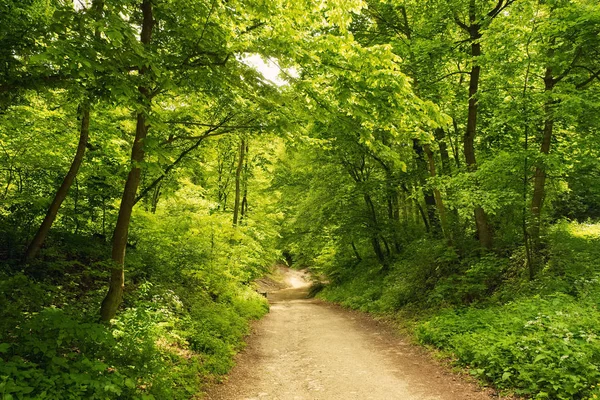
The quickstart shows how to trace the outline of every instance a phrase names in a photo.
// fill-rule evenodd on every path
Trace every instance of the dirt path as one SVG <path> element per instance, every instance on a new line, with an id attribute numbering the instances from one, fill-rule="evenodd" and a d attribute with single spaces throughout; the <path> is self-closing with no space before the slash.
<path id="1" fill-rule="evenodd" d="M 237 359 L 237 364 L 226 383 L 212 387 L 206 398 L 210 400 L 252 400 L 257 399 L 276 400 L 364 400 L 368 399 L 389 400 L 397 399 L 410 400 L 478 400 L 492 398 L 478 390 L 474 385 L 464 382 L 435 363 L 418 347 L 408 344 L 390 330 L 362 314 L 349 311 L 315 300 L 304 300 L 308 285 L 303 274 L 297 271 L 290 271 L 285 275 L 290 288 L 268 294 L 272 304 L 270 314 L 257 324 L 246 349 Z"/>

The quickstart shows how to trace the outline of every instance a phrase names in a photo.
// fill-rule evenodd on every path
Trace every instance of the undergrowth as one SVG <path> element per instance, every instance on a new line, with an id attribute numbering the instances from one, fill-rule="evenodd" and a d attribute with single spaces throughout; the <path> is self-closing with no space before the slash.
<path id="1" fill-rule="evenodd" d="M 337 277 L 319 296 L 352 308 L 374 313 L 413 316 L 406 324 L 418 342 L 441 350 L 459 365 L 486 384 L 492 384 L 497 388 L 535 399 L 591 399 L 600 397 L 600 339 L 597 332 L 600 321 L 600 268 L 597 262 L 600 257 L 600 225 L 561 222 L 555 225 L 546 239 L 544 266 L 533 281 L 528 280 L 521 249 L 515 250 L 510 257 L 491 254 L 471 257 L 460 255 L 442 242 L 416 241 L 408 245 L 402 255 L 386 272 L 365 263 L 357 265 L 346 275 L 332 274 Z"/>
<path id="2" fill-rule="evenodd" d="M 110 266 L 104 260 L 109 259 L 110 247 L 104 240 L 63 233 L 54 234 L 39 261 L 25 267 L 13 259 L 0 265 L 0 399 L 188 399 L 200 393 L 205 384 L 228 372 L 233 365 L 233 355 L 241 349 L 251 320 L 259 318 L 269 311 L 267 301 L 254 291 L 251 282 L 263 273 L 257 266 L 269 257 L 258 245 L 251 261 L 237 256 L 238 263 L 232 261 L 240 245 L 253 241 L 249 227 L 241 227 L 235 232 L 220 229 L 221 237 L 212 238 L 228 244 L 209 254 L 211 243 L 205 235 L 191 231 L 207 221 L 207 216 L 188 216 L 182 221 L 181 215 L 170 210 L 170 214 L 160 216 L 138 213 L 138 220 L 144 227 L 144 235 L 134 236 L 136 245 L 128 250 L 124 304 L 116 318 L 107 324 L 99 323 L 98 307 L 104 295 Z M 223 226 L 230 227 L 229 220 L 222 220 Z"/>

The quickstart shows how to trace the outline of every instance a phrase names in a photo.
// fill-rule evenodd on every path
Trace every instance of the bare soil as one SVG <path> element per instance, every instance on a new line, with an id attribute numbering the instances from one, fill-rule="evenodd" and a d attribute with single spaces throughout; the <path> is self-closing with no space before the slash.
<path id="1" fill-rule="evenodd" d="M 352 400 L 380 399 L 427 400 L 479 400 L 496 398 L 482 390 L 475 384 L 465 380 L 437 362 L 423 349 L 408 342 L 387 325 L 379 323 L 363 313 L 354 312 L 320 301 L 306 298 L 310 283 L 306 272 L 283 269 L 283 281 L 290 287 L 267 294 L 271 305 L 271 313 L 256 324 L 245 351 L 238 355 L 237 364 L 225 382 L 211 386 L 205 398 L 211 400 Z"/>

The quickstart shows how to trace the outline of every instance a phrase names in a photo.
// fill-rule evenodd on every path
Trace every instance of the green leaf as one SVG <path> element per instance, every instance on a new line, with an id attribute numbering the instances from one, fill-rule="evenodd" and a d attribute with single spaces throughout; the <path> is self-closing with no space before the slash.
<path id="1" fill-rule="evenodd" d="M 535 363 L 536 363 L 542 360 L 548 358 L 544 355 L 542 354 L 539 354 L 539 355 L 535 357 L 534 362 Z"/>

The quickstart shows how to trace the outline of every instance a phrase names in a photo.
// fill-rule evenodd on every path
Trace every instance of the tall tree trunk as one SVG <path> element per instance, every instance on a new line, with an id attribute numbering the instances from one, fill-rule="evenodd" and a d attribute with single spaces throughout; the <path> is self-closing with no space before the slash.
<path id="1" fill-rule="evenodd" d="M 56 218 L 57 214 L 71 187 L 76 178 L 79 169 L 83 160 L 89 137 L 90 107 L 90 99 L 88 98 L 80 104 L 81 122 L 79 141 L 76 153 L 70 168 L 52 202 L 39 229 L 28 247 L 24 256 L 24 261 L 28 262 L 35 258 L 46 238 Z M 92 0 L 92 6 L 96 20 L 100 20 L 104 5 L 104 0 Z M 95 38 L 101 39 L 101 33 L 99 29 L 95 29 Z"/>
<path id="2" fill-rule="evenodd" d="M 248 207 L 248 199 L 247 201 L 248 193 L 248 178 L 249 170 L 248 163 L 249 155 L 248 157 L 249 151 L 249 146 L 248 141 L 246 141 L 245 152 L 245 162 L 243 176 L 243 194 L 241 204 L 241 211 L 240 209 L 241 216 L 240 221 L 247 217 Z"/>
<path id="3" fill-rule="evenodd" d="M 385 266 L 386 262 L 385 256 L 380 244 L 379 237 L 379 229 L 375 207 L 370 195 L 366 192 L 363 197 L 367 206 L 369 214 L 369 228 L 371 236 L 371 242 L 375 253 L 380 263 Z"/>
<path id="4" fill-rule="evenodd" d="M 351 244 L 351 246 L 353 250 L 355 256 L 357 260 L 357 262 L 361 262 L 362 260 L 362 259 L 355 245 L 354 241 L 352 241 Z"/>
<path id="5" fill-rule="evenodd" d="M 235 178 L 235 194 L 233 216 L 233 224 L 235 227 L 238 223 L 238 219 L 240 208 L 241 181 L 241 175 L 244 163 L 245 147 L 245 141 L 246 140 L 242 139 L 240 144 L 239 151 L 239 155 Z"/>
<path id="6" fill-rule="evenodd" d="M 160 197 L 162 185 L 162 180 L 160 184 L 159 182 L 154 189 L 154 192 L 152 197 L 151 206 L 151 213 L 154 214 L 156 213 L 157 205 Z"/>
<path id="7" fill-rule="evenodd" d="M 90 110 L 89 103 L 86 102 L 81 105 L 81 121 L 79 141 L 76 153 L 69 170 L 66 175 L 51 204 L 47 211 L 44 219 L 27 250 L 24 257 L 24 261 L 28 262 L 35 258 L 45 240 L 61 206 L 67 195 L 74 181 L 83 160 L 89 136 Z"/>
<path id="8" fill-rule="evenodd" d="M 450 231 L 449 231 L 447 222 L 445 206 L 444 206 L 441 194 L 438 189 L 434 188 L 433 192 L 436 204 L 440 219 L 442 231 L 446 239 L 451 239 Z M 428 159 L 429 173 L 431 177 L 436 178 L 436 169 L 434 155 L 430 147 L 431 146 L 427 144 L 423 146 L 423 147 Z"/>
<path id="9" fill-rule="evenodd" d="M 476 135 L 478 108 L 476 95 L 477 95 L 481 69 L 477 58 L 481 56 L 481 47 L 479 40 L 481 37 L 479 25 L 475 23 L 476 19 L 475 14 L 475 7 L 474 0 L 471 0 L 470 13 L 471 25 L 469 29 L 471 44 L 472 67 L 470 74 L 467 127 L 464 138 L 464 151 L 466 164 L 469 171 L 474 172 L 477 168 L 474 145 L 474 140 Z M 483 247 L 488 248 L 492 248 L 492 236 L 488 221 L 487 215 L 481 206 L 476 205 L 474 211 L 478 240 Z"/>
<path id="10" fill-rule="evenodd" d="M 544 164 L 545 160 L 541 160 L 536 166 L 534 177 L 534 186 L 531 207 L 531 211 L 533 215 L 533 222 L 531 228 L 531 237 L 534 247 L 534 251 L 539 250 L 539 241 L 541 222 L 541 215 L 545 193 L 546 169 Z M 550 95 L 554 88 L 556 81 L 553 76 L 553 72 L 551 67 L 547 67 L 545 73 L 544 81 L 545 85 L 545 91 L 548 96 L 544 108 L 545 118 L 540 153 L 544 155 L 549 155 L 554 126 L 554 102 Z"/>
<path id="11" fill-rule="evenodd" d="M 452 176 L 452 163 L 450 160 L 448 150 L 445 139 L 450 140 L 451 134 L 446 135 L 445 131 L 440 128 L 435 131 L 435 137 L 439 147 L 441 162 L 441 171 L 443 176 Z M 449 209 L 451 210 L 446 210 L 445 225 L 448 229 L 451 240 L 459 235 L 459 217 L 457 209 Z"/>
<path id="12" fill-rule="evenodd" d="M 436 201 L 433 190 L 426 189 L 426 181 L 425 177 L 429 169 L 425 160 L 423 147 L 417 139 L 413 139 L 413 150 L 415 150 L 420 183 L 423 187 L 423 193 L 427 214 L 427 218 L 429 222 L 428 226 L 431 228 L 431 232 L 435 235 L 439 235 L 441 228 L 440 220 L 436 212 Z"/>
<path id="13" fill-rule="evenodd" d="M 402 221 L 407 224 L 410 222 L 409 217 L 411 214 L 411 201 L 408 197 L 406 193 L 403 191 L 399 193 L 401 197 L 400 201 L 402 204 Z"/>
<path id="14" fill-rule="evenodd" d="M 414 215 L 415 221 L 416 224 L 418 221 L 418 216 L 420 215 L 425 227 L 427 233 L 431 233 L 431 228 L 429 223 L 428 218 L 423 208 L 420 203 L 417 199 L 414 199 L 414 204 L 416 208 L 416 211 Z"/>
<path id="15" fill-rule="evenodd" d="M 434 135 L 439 147 L 439 151 L 441 162 L 441 171 L 442 175 L 447 176 L 451 176 L 451 163 L 449 157 L 448 149 L 446 141 L 446 134 L 444 130 L 440 128 L 435 130 Z"/>
<path id="16" fill-rule="evenodd" d="M 139 90 L 144 107 L 137 115 L 136 133 L 131 154 L 131 168 L 124 189 L 116 225 L 113 235 L 112 252 L 111 256 L 113 264 L 108 292 L 102 303 L 100 313 L 102 320 L 108 321 L 114 317 L 122 301 L 124 286 L 124 264 L 128 235 L 129 226 L 137 190 L 140 182 L 141 170 L 140 166 L 144 158 L 144 141 L 148 132 L 147 118 L 146 114 L 151 108 L 151 96 L 149 87 L 139 86 Z M 154 24 L 152 0 L 143 0 L 141 6 L 143 20 L 141 35 L 141 43 L 146 46 L 150 43 Z M 143 67 L 140 71 L 141 76 L 148 72 L 148 67 Z"/>

